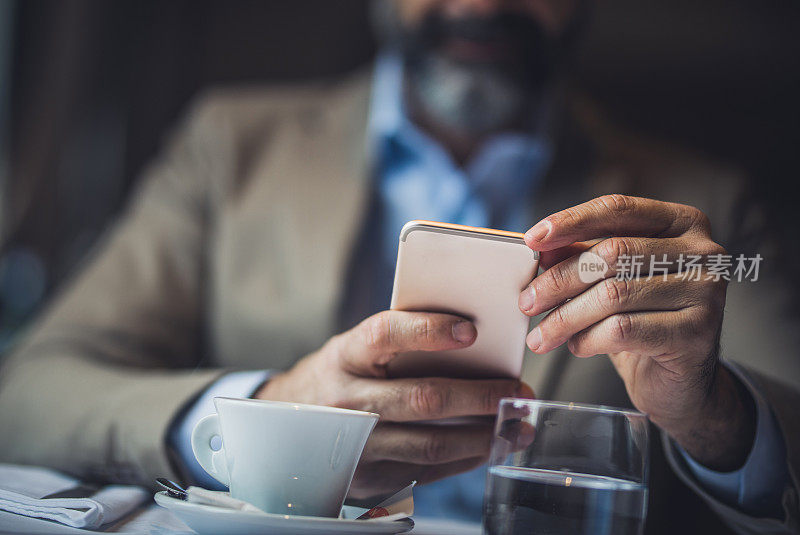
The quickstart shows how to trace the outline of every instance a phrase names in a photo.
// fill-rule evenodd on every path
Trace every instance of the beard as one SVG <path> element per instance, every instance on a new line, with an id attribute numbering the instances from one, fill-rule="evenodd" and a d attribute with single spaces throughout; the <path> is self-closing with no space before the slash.
<path id="1" fill-rule="evenodd" d="M 416 27 L 405 31 L 401 36 L 407 79 L 406 89 L 413 103 L 429 118 L 445 128 L 476 137 L 507 129 L 529 129 L 541 97 L 557 66 L 557 48 L 555 40 L 547 36 L 541 25 L 532 18 L 517 13 L 500 13 L 491 17 L 469 17 L 447 20 L 437 12 L 432 12 Z M 475 45 L 483 53 L 462 55 L 458 53 L 458 44 Z"/>

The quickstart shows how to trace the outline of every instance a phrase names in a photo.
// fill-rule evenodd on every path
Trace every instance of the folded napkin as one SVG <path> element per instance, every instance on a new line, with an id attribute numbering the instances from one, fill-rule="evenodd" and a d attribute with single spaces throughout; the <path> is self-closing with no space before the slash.
<path id="1" fill-rule="evenodd" d="M 415 481 L 370 509 L 348 506 L 344 506 L 340 517 L 344 519 L 351 519 L 381 521 L 392 521 L 409 517 L 413 514 L 413 488 L 416 483 Z M 260 509 L 245 501 L 233 498 L 226 491 L 213 491 L 198 487 L 190 486 L 187 490 L 187 498 L 188 502 L 250 512 L 263 513 Z"/>
<path id="2" fill-rule="evenodd" d="M 151 497 L 145 489 L 134 486 L 113 485 L 102 487 L 92 487 L 81 484 L 79 480 L 49 469 L 29 466 L 0 464 L 0 510 L 25 516 L 46 519 L 77 528 L 95 529 L 105 524 L 122 518 Z"/>

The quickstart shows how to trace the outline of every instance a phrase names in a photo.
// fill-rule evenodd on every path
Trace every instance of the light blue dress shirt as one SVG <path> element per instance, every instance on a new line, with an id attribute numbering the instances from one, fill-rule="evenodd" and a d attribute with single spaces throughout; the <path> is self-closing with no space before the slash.
<path id="1" fill-rule="evenodd" d="M 785 485 L 789 480 L 786 458 L 786 451 L 782 433 L 775 417 L 766 400 L 746 372 L 739 366 L 731 362 L 726 362 L 727 367 L 741 380 L 753 397 L 756 407 L 756 431 L 752 448 L 744 464 L 740 469 L 730 472 L 719 472 L 708 469 L 693 459 L 681 448 L 677 447 L 695 477 L 708 493 L 724 503 L 753 516 L 768 516 L 776 518 L 782 517 L 781 498 Z"/>
<path id="2" fill-rule="evenodd" d="M 384 54 L 378 60 L 374 79 L 369 130 L 370 148 L 376 156 L 376 197 L 380 243 L 376 244 L 382 260 L 376 268 L 387 272 L 378 277 L 376 292 L 381 293 L 390 287 L 391 271 L 385 268 L 395 264 L 400 229 L 409 219 L 424 219 L 525 232 L 531 223 L 527 210 L 536 186 L 549 167 L 552 151 L 549 141 L 544 135 L 502 134 L 488 140 L 464 169 L 456 165 L 442 146 L 412 124 L 405 113 L 402 92 L 402 66 L 397 54 Z M 703 467 L 679 449 L 696 478 L 713 496 L 750 514 L 768 514 L 779 509 L 780 493 L 787 474 L 782 434 L 764 398 L 741 370 L 733 368 L 756 400 L 758 422 L 755 443 L 745 465 L 735 472 L 719 473 Z M 177 417 L 168 435 L 168 443 L 176 451 L 195 483 L 208 488 L 222 487 L 205 473 L 194 458 L 190 444 L 191 431 L 198 420 L 214 411 L 212 400 L 215 396 L 250 397 L 269 376 L 269 371 L 228 373 L 214 383 Z M 478 469 L 415 489 L 415 516 L 439 517 L 480 522 L 486 467 Z M 388 295 L 378 298 L 388 303 Z"/>
<path id="3" fill-rule="evenodd" d="M 176 417 L 169 430 L 167 438 L 168 444 L 177 454 L 187 475 L 192 478 L 191 484 L 214 490 L 223 490 L 227 488 L 210 476 L 200 465 L 194 456 L 191 444 L 191 434 L 196 424 L 204 417 L 216 412 L 213 401 L 214 397 L 227 397 L 248 398 L 253 396 L 261 385 L 269 378 L 270 372 L 262 370 L 260 371 L 241 371 L 225 374 L 208 387 L 198 398 L 191 403 Z M 213 448 L 218 449 L 218 444 L 212 444 Z"/>

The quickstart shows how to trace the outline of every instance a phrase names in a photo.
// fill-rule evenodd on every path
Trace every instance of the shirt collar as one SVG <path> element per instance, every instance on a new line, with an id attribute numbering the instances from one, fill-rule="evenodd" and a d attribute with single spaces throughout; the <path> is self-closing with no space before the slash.
<path id="1" fill-rule="evenodd" d="M 377 59 L 374 73 L 370 107 L 369 128 L 370 137 L 378 139 L 385 139 L 397 134 L 408 123 L 406 116 L 402 93 L 403 76 L 401 59 L 396 52 L 386 52 L 379 55 Z"/>

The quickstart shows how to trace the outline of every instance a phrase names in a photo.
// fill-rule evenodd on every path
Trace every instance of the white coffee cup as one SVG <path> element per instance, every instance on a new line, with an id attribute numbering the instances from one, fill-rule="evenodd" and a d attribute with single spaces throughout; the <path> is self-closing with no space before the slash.
<path id="1" fill-rule="evenodd" d="M 320 406 L 259 400 L 218 397 L 213 399 L 218 413 L 203 417 L 194 428 L 191 441 L 195 457 L 207 473 L 229 487 L 232 497 L 246 501 L 268 513 L 329 517 L 338 517 L 364 446 L 379 417 L 374 413 Z M 214 437 L 221 437 L 222 447 L 217 452 L 212 449 L 211 442 Z"/>

